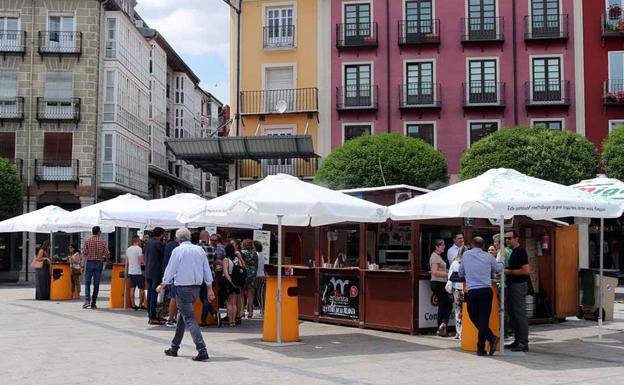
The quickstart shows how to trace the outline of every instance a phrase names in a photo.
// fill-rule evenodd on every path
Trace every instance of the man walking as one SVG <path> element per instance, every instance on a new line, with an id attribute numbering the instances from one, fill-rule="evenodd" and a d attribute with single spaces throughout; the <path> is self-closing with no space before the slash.
<path id="1" fill-rule="evenodd" d="M 104 261 L 110 261 L 110 253 L 107 242 L 101 238 L 101 231 L 99 226 L 92 227 L 92 236 L 85 240 L 83 248 L 84 257 L 86 261 L 85 270 L 85 301 L 82 308 L 98 309 L 96 304 L 99 291 L 100 280 Z M 90 286 L 93 279 L 93 295 L 91 295 Z"/>
<path id="2" fill-rule="evenodd" d="M 164 322 L 157 317 L 157 300 L 158 294 L 156 288 L 162 280 L 163 274 L 163 268 L 164 246 L 162 241 L 164 236 L 164 229 L 160 227 L 156 227 L 152 232 L 152 236 L 146 243 L 144 247 L 145 271 L 145 276 L 148 287 L 147 299 L 149 323 L 151 325 L 163 325 Z"/>
<path id="3" fill-rule="evenodd" d="M 140 246 L 141 240 L 138 236 L 133 236 L 131 246 L 126 249 L 126 270 L 131 283 L 130 295 L 132 307 L 135 311 L 144 306 L 145 298 L 145 293 L 144 289 L 145 283 L 145 279 L 142 273 L 141 265 L 144 265 L 143 253 Z M 139 289 L 139 305 L 135 305 L 135 289 Z"/>
<path id="4" fill-rule="evenodd" d="M 470 319 L 478 330 L 477 356 L 486 356 L 485 345 L 486 340 L 490 343 L 489 352 L 489 356 L 493 355 L 496 349 L 499 339 L 492 331 L 489 327 L 489 322 L 493 298 L 491 286 L 491 278 L 493 272 L 502 272 L 504 267 L 500 257 L 495 260 L 490 254 L 483 250 L 484 242 L 483 238 L 479 237 L 475 237 L 472 241 L 472 249 L 463 254 L 462 262 L 459 269 L 459 275 L 466 278 L 466 283 L 468 288 L 468 292 L 465 298 L 467 302 L 467 308 Z"/>
<path id="5" fill-rule="evenodd" d="M 172 285 L 168 287 L 170 300 L 169 299 L 168 314 L 168 319 L 165 326 L 175 326 L 177 317 L 177 307 L 175 297 L 175 286 Z M 179 243 L 178 239 L 172 234 L 173 238 L 169 240 L 166 244 L 164 248 L 163 267 L 164 272 L 170 260 L 173 250 L 178 247 Z"/>
<path id="6" fill-rule="evenodd" d="M 519 236 L 516 230 L 511 230 L 505 233 L 506 244 L 512 249 L 505 272 L 508 295 L 508 312 L 515 339 L 513 343 L 506 345 L 506 348 L 510 348 L 513 352 L 528 352 L 529 348 L 528 341 L 528 322 L 526 314 L 526 298 L 528 289 L 529 269 L 528 255 L 525 249 L 519 244 Z"/>
<path id="7" fill-rule="evenodd" d="M 449 248 L 447 252 L 447 256 L 449 264 L 448 266 L 452 265 L 453 262 L 457 256 L 461 251 L 462 255 L 467 249 L 464 244 L 464 237 L 462 233 L 458 233 L 454 235 L 453 242 L 455 243 Z"/>
<path id="8" fill-rule="evenodd" d="M 162 282 L 156 289 L 159 293 L 167 284 L 175 284 L 176 300 L 179 313 L 175 335 L 169 349 L 164 351 L 167 356 L 177 357 L 186 327 L 188 328 L 195 344 L 198 354 L 193 361 L 207 361 L 209 357 L 201 332 L 195 320 L 193 309 L 193 304 L 199 297 L 199 293 L 202 282 L 208 286 L 208 298 L 211 302 L 215 298 L 212 286 L 213 276 L 205 252 L 200 246 L 193 245 L 190 241 L 191 235 L 189 229 L 182 227 L 175 233 L 180 244 L 173 252 L 164 274 Z"/>

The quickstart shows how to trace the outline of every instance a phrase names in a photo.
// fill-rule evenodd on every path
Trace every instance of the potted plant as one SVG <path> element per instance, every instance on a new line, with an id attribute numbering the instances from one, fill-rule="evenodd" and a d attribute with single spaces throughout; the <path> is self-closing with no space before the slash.
<path id="1" fill-rule="evenodd" d="M 621 6 L 618 4 L 613 4 L 608 7 L 609 18 L 612 19 L 619 19 L 621 15 L 622 11 Z"/>
<path id="2" fill-rule="evenodd" d="M 618 100 L 618 98 L 615 93 L 611 92 L 609 92 L 606 94 L 605 101 L 608 103 L 616 103 Z"/>
<path id="3" fill-rule="evenodd" d="M 624 103 L 624 91 L 622 90 L 616 92 L 617 102 L 620 103 Z"/>

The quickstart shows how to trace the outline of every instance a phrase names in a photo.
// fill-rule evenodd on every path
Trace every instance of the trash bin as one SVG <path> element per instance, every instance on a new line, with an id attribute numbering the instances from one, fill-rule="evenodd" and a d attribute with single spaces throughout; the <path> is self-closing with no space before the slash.
<path id="1" fill-rule="evenodd" d="M 50 300 L 72 300 L 71 275 L 71 267 L 69 263 L 52 263 L 50 286 Z"/>
<path id="2" fill-rule="evenodd" d="M 600 283 L 598 270 L 594 269 L 581 269 L 579 274 L 580 286 L 580 291 L 581 309 L 579 317 L 591 320 L 598 320 L 598 307 L 600 292 Z M 618 275 L 613 276 L 611 271 L 604 271 L 603 278 L 604 301 L 603 306 L 603 321 L 613 320 L 615 296 L 615 289 L 618 285 Z M 617 270 L 613 272 L 617 274 Z"/>
<path id="3" fill-rule="evenodd" d="M 299 337 L 298 322 L 298 277 L 290 276 L 284 276 L 282 279 L 282 312 L 281 316 L 282 322 L 282 342 L 296 342 L 300 341 Z M 276 299 L 277 293 L 277 276 L 266 276 L 265 303 L 263 331 L 263 336 L 262 340 L 266 342 L 277 342 L 277 303 Z"/>
<path id="4" fill-rule="evenodd" d="M 462 350 L 475 352 L 477 351 L 478 333 L 477 329 L 470 319 L 467 308 L 467 303 L 465 300 L 462 306 L 462 324 L 461 347 Z M 498 291 L 497 285 L 493 285 L 492 289 L 493 293 L 493 299 L 489 322 L 490 329 L 497 337 L 500 333 L 500 329 Z M 486 342 L 486 351 L 489 351 L 489 342 Z M 500 345 L 496 350 L 500 352 Z"/>
<path id="5" fill-rule="evenodd" d="M 198 325 L 202 324 L 201 316 L 203 308 L 203 303 L 199 298 L 193 305 L 193 310 L 196 321 Z M 217 325 L 217 320 L 209 312 L 206 317 L 206 321 L 205 325 Z M 213 283 L 213 290 L 215 294 L 215 299 L 211 302 L 214 309 L 217 310 L 218 315 L 219 305 L 217 295 L 217 290 Z"/>
<path id="6" fill-rule="evenodd" d="M 110 291 L 109 308 L 124 308 L 124 283 L 126 286 L 126 307 L 130 309 L 132 305 L 131 296 L 131 285 L 130 280 L 125 279 L 126 276 L 125 271 L 125 263 L 116 263 L 112 265 L 111 287 Z"/>

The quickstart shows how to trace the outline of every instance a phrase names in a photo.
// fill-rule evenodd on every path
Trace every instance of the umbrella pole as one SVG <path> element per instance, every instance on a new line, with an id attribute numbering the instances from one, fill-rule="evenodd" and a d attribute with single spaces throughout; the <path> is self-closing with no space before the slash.
<path id="1" fill-rule="evenodd" d="M 505 333 L 505 293 L 505 274 L 504 269 L 501 273 L 500 292 L 500 307 L 499 311 L 500 315 L 499 336 L 500 351 L 501 355 L 504 355 Z M 504 250 L 505 246 L 506 248 L 504 237 L 504 218 L 502 215 L 499 219 L 500 237 L 500 247 Z"/>
<path id="2" fill-rule="evenodd" d="M 278 258 L 277 281 L 277 293 L 276 297 L 277 307 L 277 345 L 281 347 L 282 339 L 282 297 L 281 293 L 282 285 L 281 286 L 282 280 L 282 219 L 283 215 L 277 215 L 278 231 Z"/>
<path id="3" fill-rule="evenodd" d="M 600 229 L 599 262 L 599 286 L 598 321 L 598 328 L 599 330 L 598 339 L 602 341 L 603 333 L 603 324 L 602 311 L 604 298 L 603 287 L 603 272 L 604 244 L 604 220 L 602 217 L 600 220 Z"/>

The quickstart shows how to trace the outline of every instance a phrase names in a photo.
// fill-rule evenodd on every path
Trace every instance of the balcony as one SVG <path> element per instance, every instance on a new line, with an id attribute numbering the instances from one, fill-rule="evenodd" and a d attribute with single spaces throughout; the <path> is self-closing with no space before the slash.
<path id="1" fill-rule="evenodd" d="M 21 181 L 23 181 L 23 159 L 19 159 L 15 158 L 9 160 L 16 168 L 18 176 Z"/>
<path id="2" fill-rule="evenodd" d="M 22 122 L 24 119 L 24 97 L 16 97 L 14 98 L 0 98 L 0 124 L 4 124 L 4 122 Z"/>
<path id="3" fill-rule="evenodd" d="M 291 48 L 295 47 L 295 25 L 286 25 L 284 26 L 267 26 L 263 27 L 263 47 L 266 49 L 276 49 Z"/>
<path id="4" fill-rule="evenodd" d="M 318 112 L 318 88 L 299 88 L 297 89 L 265 90 L 257 91 L 241 91 L 241 115 L 256 115 L 279 114 L 310 113 Z"/>
<path id="5" fill-rule="evenodd" d="M 376 22 L 372 23 L 342 23 L 336 25 L 336 47 L 340 49 L 343 48 L 370 47 L 378 47 L 378 26 Z"/>
<path id="6" fill-rule="evenodd" d="M 256 180 L 261 180 L 267 176 L 282 173 L 297 177 L 301 179 L 312 179 L 317 171 L 319 164 L 318 158 L 305 159 L 291 158 L 283 159 L 265 159 L 258 161 L 249 159 L 239 160 L 239 167 L 241 179 Z"/>
<path id="7" fill-rule="evenodd" d="M 526 107 L 540 107 L 557 106 L 568 107 L 570 103 L 570 81 L 564 80 L 563 81 L 557 80 L 549 81 L 543 80 L 541 81 L 525 82 Z"/>
<path id="8" fill-rule="evenodd" d="M 59 55 L 59 61 L 61 57 L 65 55 L 81 57 L 82 51 L 82 32 L 49 31 L 39 31 L 38 36 L 38 51 L 41 56 L 50 55 Z"/>
<path id="9" fill-rule="evenodd" d="M 542 15 L 525 16 L 525 41 L 546 40 L 568 40 L 569 36 L 568 15 L 566 14 L 562 14 L 560 15 L 550 15 L 546 16 Z"/>
<path id="10" fill-rule="evenodd" d="M 441 108 L 441 87 L 439 83 L 416 83 L 412 84 L 399 85 L 399 109 L 404 110 L 433 109 L 437 109 Z"/>
<path id="11" fill-rule="evenodd" d="M 603 102 L 605 106 L 624 106 L 624 79 L 609 79 L 603 82 Z"/>
<path id="12" fill-rule="evenodd" d="M 400 20 L 398 23 L 398 42 L 399 46 L 439 45 L 441 41 L 440 36 L 440 19 L 433 19 L 431 20 Z"/>
<path id="13" fill-rule="evenodd" d="M 19 55 L 23 57 L 25 54 L 26 48 L 26 31 L 20 31 L 16 30 L 14 31 L 0 31 L 0 52 L 3 56 L 10 55 Z"/>
<path id="14" fill-rule="evenodd" d="M 375 85 L 357 85 L 355 86 L 351 86 L 337 87 L 336 97 L 337 107 L 337 111 L 366 110 L 378 110 L 378 87 Z"/>
<path id="15" fill-rule="evenodd" d="M 624 38 L 624 16 L 622 13 L 621 9 L 618 11 L 611 10 L 606 14 L 602 14 L 601 22 L 602 36 L 604 38 Z"/>
<path id="16" fill-rule="evenodd" d="M 35 159 L 35 181 L 38 183 L 45 183 L 52 182 L 56 183 L 61 182 L 78 183 L 79 171 L 79 160 L 75 159 L 61 160 L 49 160 Z"/>
<path id="17" fill-rule="evenodd" d="M 482 108 L 486 107 L 503 108 L 505 107 L 505 82 L 485 81 L 472 81 L 474 82 L 463 83 L 462 87 L 463 99 L 463 105 L 465 109 L 470 108 Z"/>
<path id="18" fill-rule="evenodd" d="M 464 33 L 462 36 L 462 43 L 503 42 L 504 40 L 504 17 L 476 17 L 472 18 L 462 18 L 462 24 L 464 29 Z"/>
<path id="19" fill-rule="evenodd" d="M 81 102 L 80 98 L 57 99 L 38 97 L 37 100 L 37 108 L 36 115 L 38 121 L 71 122 L 79 123 L 81 116 Z"/>

